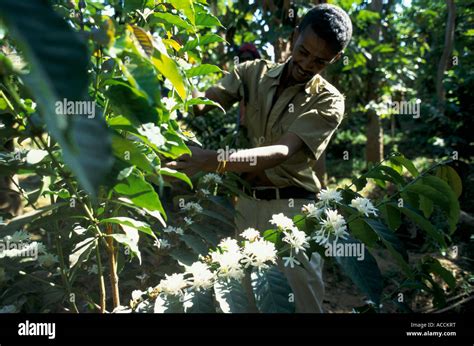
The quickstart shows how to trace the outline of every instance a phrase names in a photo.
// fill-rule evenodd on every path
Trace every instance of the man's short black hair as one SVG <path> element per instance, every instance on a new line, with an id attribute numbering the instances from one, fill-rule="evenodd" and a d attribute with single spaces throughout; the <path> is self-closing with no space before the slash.
<path id="1" fill-rule="evenodd" d="M 337 53 L 343 50 L 348 44 L 352 35 L 352 23 L 347 13 L 339 7 L 328 4 L 320 4 L 309 10 L 303 18 L 299 26 L 299 30 L 301 33 L 309 26 L 321 38 L 328 43 L 332 50 Z"/>

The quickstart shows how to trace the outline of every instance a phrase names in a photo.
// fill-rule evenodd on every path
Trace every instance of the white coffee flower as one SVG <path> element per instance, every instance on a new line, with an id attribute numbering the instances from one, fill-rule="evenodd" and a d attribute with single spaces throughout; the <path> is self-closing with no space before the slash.
<path id="1" fill-rule="evenodd" d="M 293 227 L 292 229 L 284 231 L 283 234 L 285 235 L 282 240 L 290 245 L 295 251 L 295 253 L 299 253 L 300 250 L 304 251 L 304 249 L 309 247 L 308 239 L 309 240 L 310 239 L 306 234 L 306 233 L 300 230 L 296 227 Z"/>
<path id="2" fill-rule="evenodd" d="M 240 262 L 243 257 L 236 240 L 230 238 L 226 238 L 218 245 L 223 252 L 217 251 L 211 253 L 211 260 L 219 265 L 217 273 L 219 277 L 226 278 L 230 278 L 239 279 L 243 277 L 244 273 L 243 269 Z"/>
<path id="3" fill-rule="evenodd" d="M 203 289 L 208 289 L 212 287 L 214 279 L 214 275 L 207 265 L 204 263 L 197 261 L 190 266 L 186 266 L 186 273 L 192 274 L 192 287 L 198 290 Z"/>
<path id="4" fill-rule="evenodd" d="M 5 238 L 9 238 L 5 240 L 7 240 L 18 243 L 21 242 L 25 241 L 30 239 L 30 235 L 29 233 L 22 230 L 18 231 L 16 231 L 13 235 L 5 237 Z"/>
<path id="5" fill-rule="evenodd" d="M 245 239 L 250 240 L 248 241 L 253 241 L 260 237 L 260 232 L 253 228 L 247 228 L 247 229 L 243 231 L 240 235 Z"/>
<path id="6" fill-rule="evenodd" d="M 162 101 L 165 107 L 170 113 L 170 118 L 172 119 L 176 119 L 177 115 L 176 109 L 174 110 L 172 110 L 177 104 L 176 100 L 173 98 L 162 97 Z"/>
<path id="7" fill-rule="evenodd" d="M 345 238 L 349 235 L 346 231 L 347 227 L 346 222 L 343 216 L 339 214 L 337 210 L 331 210 L 329 209 L 325 211 L 326 218 L 321 220 L 321 229 L 317 230 L 314 234 L 313 238 L 317 243 L 322 245 L 327 244 L 332 236 L 335 236 L 335 242 L 340 238 L 338 237 Z"/>
<path id="8" fill-rule="evenodd" d="M 298 262 L 295 257 L 290 255 L 290 256 L 285 257 L 281 258 L 284 260 L 284 266 L 286 267 L 290 266 L 292 268 L 296 267 L 294 266 L 300 264 L 299 260 Z"/>
<path id="9" fill-rule="evenodd" d="M 162 232 L 167 233 L 175 233 L 179 235 L 183 235 L 184 233 L 183 229 L 180 227 L 168 226 L 162 230 L 164 231 Z"/>
<path id="10" fill-rule="evenodd" d="M 140 290 L 134 290 L 131 295 L 132 296 L 132 300 L 137 300 L 141 298 L 145 292 L 144 292 Z"/>
<path id="11" fill-rule="evenodd" d="M 205 189 L 199 189 L 199 192 L 205 196 L 207 196 L 211 194 L 209 190 Z"/>
<path id="12" fill-rule="evenodd" d="M 88 273 L 91 274 L 98 274 L 98 266 L 95 264 L 94 264 L 88 269 Z"/>
<path id="13" fill-rule="evenodd" d="M 252 242 L 246 241 L 244 246 L 243 253 L 243 262 L 247 268 L 249 266 L 254 266 L 260 269 L 268 268 L 267 262 L 276 263 L 277 251 L 274 244 L 266 240 L 262 239 L 259 239 Z"/>
<path id="14" fill-rule="evenodd" d="M 279 228 L 284 230 L 287 229 L 292 229 L 294 226 L 294 224 L 292 220 L 284 215 L 283 213 L 278 213 L 280 214 L 276 214 L 272 215 L 272 219 L 269 222 L 275 225 Z"/>
<path id="15" fill-rule="evenodd" d="M 188 217 L 184 217 L 184 219 L 185 223 L 189 226 L 193 224 L 195 222 L 191 219 L 193 218 Z"/>
<path id="16" fill-rule="evenodd" d="M 328 204 L 332 201 L 339 202 L 342 200 L 342 196 L 340 192 L 332 189 L 324 189 L 319 192 L 317 196 L 320 201 L 327 205 Z"/>
<path id="17" fill-rule="evenodd" d="M 183 273 L 174 273 L 170 275 L 165 275 L 165 279 L 161 280 L 159 285 L 157 286 L 159 290 L 168 295 L 182 296 L 184 293 L 184 289 L 188 284 L 188 280 L 185 278 Z"/>
<path id="18" fill-rule="evenodd" d="M 317 218 L 319 219 L 324 211 L 324 208 L 318 208 L 318 206 L 312 203 L 305 205 L 302 208 L 302 212 L 308 216 L 306 217 Z"/>
<path id="19" fill-rule="evenodd" d="M 159 249 L 166 249 L 170 248 L 170 243 L 165 239 L 156 239 L 153 245 Z"/>
<path id="20" fill-rule="evenodd" d="M 240 251 L 240 248 L 236 239 L 233 239 L 229 237 L 222 240 L 221 241 L 218 245 L 218 247 L 225 251 L 233 252 L 237 252 Z"/>
<path id="21" fill-rule="evenodd" d="M 46 267 L 48 268 L 52 266 L 56 263 L 58 262 L 58 257 L 55 255 L 48 253 L 45 254 L 38 257 L 38 261 L 41 266 Z"/>
<path id="22" fill-rule="evenodd" d="M 351 201 L 350 205 L 366 216 L 368 217 L 370 213 L 374 214 L 376 217 L 378 211 L 373 205 L 369 199 L 360 197 L 357 197 Z"/>
<path id="23" fill-rule="evenodd" d="M 202 206 L 198 203 L 194 202 L 187 202 L 181 209 L 185 211 L 188 211 L 196 213 L 201 213 L 203 210 Z"/>
<path id="24" fill-rule="evenodd" d="M 219 184 L 223 183 L 222 182 L 222 179 L 218 174 L 214 173 L 209 173 L 204 176 L 203 176 L 201 181 L 206 184 L 214 183 Z"/>
<path id="25" fill-rule="evenodd" d="M 152 123 L 147 123 L 142 125 L 138 128 L 138 132 L 142 135 L 146 137 L 150 142 L 159 148 L 163 147 L 165 145 L 166 141 L 165 137 L 162 135 L 159 127 Z"/>

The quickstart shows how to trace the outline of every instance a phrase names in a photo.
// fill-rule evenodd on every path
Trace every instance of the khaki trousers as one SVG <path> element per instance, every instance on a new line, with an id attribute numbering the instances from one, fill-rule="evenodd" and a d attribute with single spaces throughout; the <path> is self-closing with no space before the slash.
<path id="1" fill-rule="evenodd" d="M 323 260 L 319 254 L 313 252 L 310 261 L 301 256 L 297 256 L 297 260 L 305 267 L 295 266 L 294 268 L 286 267 L 279 260 L 278 267 L 286 276 L 294 294 L 294 299 L 297 313 L 323 313 L 324 284 L 322 276 Z M 238 235 L 247 228 L 252 227 L 261 232 L 276 227 L 268 222 L 272 217 L 272 215 L 282 213 L 286 216 L 291 218 L 295 215 L 301 213 L 302 206 L 311 202 L 310 200 L 302 199 L 291 199 L 259 200 L 251 198 L 246 198 L 240 197 L 235 206 L 237 213 L 235 219 Z M 248 279 L 243 283 L 247 288 L 251 288 Z M 253 311 L 257 311 L 256 307 L 253 303 Z"/>

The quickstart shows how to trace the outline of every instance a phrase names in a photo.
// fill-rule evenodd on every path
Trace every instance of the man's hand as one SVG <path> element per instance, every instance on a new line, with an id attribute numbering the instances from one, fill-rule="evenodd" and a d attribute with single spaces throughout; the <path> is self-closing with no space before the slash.
<path id="1" fill-rule="evenodd" d="M 201 171 L 214 171 L 217 167 L 217 156 L 215 151 L 209 150 L 205 150 L 198 147 L 188 146 L 192 154 L 191 156 L 187 154 L 179 157 L 176 161 L 172 161 L 165 164 L 165 167 L 176 170 L 182 172 L 186 174 L 190 177 L 197 173 Z"/>

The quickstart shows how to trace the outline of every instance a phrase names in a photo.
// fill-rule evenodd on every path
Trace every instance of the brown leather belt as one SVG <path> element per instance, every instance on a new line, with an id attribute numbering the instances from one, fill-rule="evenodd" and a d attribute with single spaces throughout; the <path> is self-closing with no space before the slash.
<path id="1" fill-rule="evenodd" d="M 301 187 L 292 186 L 280 188 L 274 187 L 253 187 L 251 191 L 254 198 L 263 200 L 286 199 L 291 199 L 289 198 L 298 199 L 303 199 L 316 200 L 316 193 L 307 190 Z"/>

